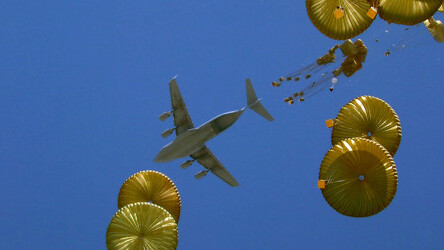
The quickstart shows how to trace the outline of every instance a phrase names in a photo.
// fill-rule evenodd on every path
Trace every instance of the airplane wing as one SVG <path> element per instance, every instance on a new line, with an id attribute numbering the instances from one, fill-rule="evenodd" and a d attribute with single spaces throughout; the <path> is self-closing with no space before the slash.
<path id="1" fill-rule="evenodd" d="M 183 132 L 194 127 L 187 109 L 182 97 L 175 78 L 173 78 L 169 83 L 172 107 L 176 134 L 177 136 Z"/>
<path id="2" fill-rule="evenodd" d="M 197 162 L 209 170 L 225 182 L 231 186 L 234 187 L 238 186 L 239 184 L 234 178 L 208 148 L 204 145 L 200 150 L 190 155 L 193 159 L 197 160 Z"/>

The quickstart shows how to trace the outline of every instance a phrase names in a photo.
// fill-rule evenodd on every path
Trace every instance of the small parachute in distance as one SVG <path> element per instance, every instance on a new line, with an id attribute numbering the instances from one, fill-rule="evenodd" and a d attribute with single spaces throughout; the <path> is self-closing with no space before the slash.
<path id="1" fill-rule="evenodd" d="M 440 20 L 436 20 L 432 17 L 431 17 L 423 22 L 425 26 L 428 30 L 432 36 L 437 42 L 442 43 L 444 40 L 444 27 L 441 21 Z"/>
<path id="2" fill-rule="evenodd" d="M 341 76 L 350 77 L 362 68 L 362 64 L 365 62 L 368 50 L 363 42 L 360 38 L 354 42 L 349 39 L 340 44 L 338 44 L 331 48 L 329 50 L 326 54 L 320 57 L 313 63 L 307 66 L 303 67 L 284 77 L 280 77 L 278 81 L 274 81 L 270 84 L 274 87 L 280 87 L 284 81 L 287 81 L 289 86 L 293 82 L 300 82 L 311 79 L 309 80 L 312 81 L 299 91 L 284 99 L 285 102 L 291 105 L 297 101 L 301 102 L 329 87 L 330 91 L 333 91 L 334 87 L 338 82 Z M 336 53 L 337 49 L 341 49 L 342 56 L 338 62 Z M 319 74 L 320 70 L 325 73 Z"/>

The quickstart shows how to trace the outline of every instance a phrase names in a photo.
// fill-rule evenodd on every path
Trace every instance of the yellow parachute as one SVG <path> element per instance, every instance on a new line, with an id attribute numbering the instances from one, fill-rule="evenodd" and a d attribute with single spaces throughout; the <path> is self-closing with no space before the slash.
<path id="1" fill-rule="evenodd" d="M 333 39 L 340 40 L 345 40 L 357 36 L 366 30 L 372 23 L 374 19 L 368 13 L 371 8 L 370 4 L 365 0 L 306 0 L 306 7 L 308 15 L 315 27 L 325 35 Z"/>
<path id="2" fill-rule="evenodd" d="M 414 25 L 424 21 L 432 16 L 439 8 L 443 4 L 442 0 L 420 0 L 422 1 L 414 0 L 380 0 L 379 3 L 379 9 L 378 7 L 380 17 L 388 22 L 393 23 L 408 25 Z"/>
<path id="3" fill-rule="evenodd" d="M 367 139 L 357 138 L 352 138 L 341 141 L 330 149 L 325 156 L 320 167 L 318 186 L 321 190 L 324 197 L 331 207 L 341 214 L 354 217 L 367 217 L 378 213 L 390 204 L 396 193 L 398 180 L 396 167 L 391 155 L 386 149 L 376 142 Z"/>
<path id="4" fill-rule="evenodd" d="M 180 195 L 174 183 L 165 175 L 159 172 L 150 170 L 139 172 L 130 177 L 123 183 L 118 196 L 118 207 L 119 209 L 129 204 L 139 202 L 151 202 L 160 206 L 167 210 L 173 217 L 176 221 L 178 223 L 180 215 L 181 205 Z"/>
<path id="5" fill-rule="evenodd" d="M 108 227 L 106 235 L 106 240 L 107 248 L 111 250 L 125 250 L 132 249 L 136 250 L 167 249 L 176 249 L 178 242 L 178 231 L 176 221 L 166 210 L 159 206 L 148 202 L 139 202 L 130 204 L 118 210 L 112 219 Z"/>
<path id="6" fill-rule="evenodd" d="M 400 144 L 402 134 L 400 122 L 399 118 L 390 105 L 378 98 L 371 96 L 361 96 L 351 101 L 343 107 L 341 109 L 338 115 L 332 124 L 333 128 L 331 137 L 332 145 L 334 145 L 347 138 L 352 138 L 357 137 L 370 139 L 375 141 L 382 145 L 392 156 L 395 154 Z"/>
<path id="7" fill-rule="evenodd" d="M 441 21 L 440 20 L 436 20 L 432 17 L 430 17 L 430 18 L 424 21 L 424 24 L 432 36 L 436 41 L 440 43 L 444 42 L 444 27 Z"/>

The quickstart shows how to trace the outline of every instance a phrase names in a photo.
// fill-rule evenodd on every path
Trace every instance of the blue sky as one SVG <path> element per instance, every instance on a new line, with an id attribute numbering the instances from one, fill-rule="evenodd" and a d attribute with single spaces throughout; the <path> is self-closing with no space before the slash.
<path id="1" fill-rule="evenodd" d="M 388 25 L 378 18 L 361 37 L 370 49 L 363 69 L 348 79 L 340 79 L 334 92 L 325 91 L 300 104 L 289 106 L 282 101 L 284 97 L 302 88 L 304 84 L 272 88 L 270 82 L 312 62 L 337 43 L 321 34 L 311 23 L 306 13 L 304 1 L 171 1 L 2 1 L 0 19 L 0 192 L 2 199 L 0 226 L 0 249 L 106 249 L 105 233 L 112 216 L 117 210 L 117 194 L 124 180 L 140 170 L 157 170 L 166 174 L 176 183 L 182 198 L 182 212 L 179 224 L 179 249 L 404 249 L 430 249 L 442 245 L 443 218 L 442 149 L 443 97 L 443 45 L 435 42 L 422 25 L 405 31 L 404 26 Z M 398 169 L 399 184 L 397 194 L 389 207 L 375 216 L 357 219 L 338 214 L 326 202 L 316 185 L 320 163 L 330 147 L 330 130 L 325 127 L 325 120 L 336 116 L 342 106 L 360 95 L 373 95 L 387 101 L 400 116 L 403 134 L 400 147 L 394 159 Z M 203 168 L 196 164 L 185 170 L 180 169 L 181 160 L 156 165 L 153 160 L 158 151 L 174 138 L 162 139 L 159 133 L 173 126 L 171 119 L 160 123 L 158 115 L 170 109 L 168 81 L 177 74 L 179 86 L 195 125 L 199 125 L 220 113 L 241 108 L 246 104 L 244 79 L 251 78 L 258 95 L 276 120 L 270 123 L 251 111 L 245 112 L 235 125 L 206 144 L 242 185 L 236 188 L 230 187 L 211 174 L 198 182 L 192 175 Z M 389 57 L 383 55 L 393 42 L 398 46 Z M 441 12 L 434 17 L 444 20 Z M 402 50 L 397 44 L 406 44 Z"/>

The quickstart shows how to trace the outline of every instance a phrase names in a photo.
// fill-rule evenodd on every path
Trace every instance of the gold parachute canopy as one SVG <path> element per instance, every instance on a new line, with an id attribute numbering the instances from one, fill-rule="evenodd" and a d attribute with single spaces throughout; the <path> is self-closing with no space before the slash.
<path id="1" fill-rule="evenodd" d="M 414 25 L 424 21 L 432 16 L 439 8 L 442 4 L 442 0 L 380 0 L 379 11 L 380 17 L 388 22 L 393 23 L 408 25 Z"/>
<path id="2" fill-rule="evenodd" d="M 178 223 L 180 215 L 181 205 L 181 201 L 179 193 L 174 183 L 165 175 L 156 171 L 146 170 L 148 171 L 142 171 L 135 174 L 130 177 L 123 183 L 118 196 L 118 207 L 119 209 L 129 204 L 139 202 L 151 202 L 160 206 L 167 210 L 173 217 L 176 221 Z"/>
<path id="3" fill-rule="evenodd" d="M 398 180 L 396 166 L 389 152 L 376 142 L 367 139 L 357 138 L 352 138 L 341 141 L 330 149 L 325 156 L 320 167 L 318 187 L 320 188 L 325 199 L 331 207 L 343 215 L 355 217 L 367 217 L 378 213 L 384 209 L 390 204 L 396 193 Z"/>
<path id="4" fill-rule="evenodd" d="M 368 3 L 371 4 L 372 7 L 378 7 L 380 3 L 381 0 L 367 0 Z"/>
<path id="5" fill-rule="evenodd" d="M 159 206 L 148 202 L 134 203 L 119 209 L 112 219 L 108 227 L 106 235 L 106 242 L 108 250 L 131 250 L 172 249 L 176 249 L 178 242 L 178 232 L 177 225 L 174 219 L 166 210 Z"/>
<path id="6" fill-rule="evenodd" d="M 339 113 L 334 122 L 331 139 L 333 145 L 347 138 L 357 137 L 370 139 L 375 141 L 382 145 L 391 155 L 395 154 L 400 144 L 402 134 L 400 121 L 397 115 L 390 105 L 378 98 L 371 96 L 362 96 L 357 98 L 356 98 L 341 108 Z"/>
<path id="7" fill-rule="evenodd" d="M 372 23 L 374 19 L 367 15 L 367 14 L 371 8 L 370 4 L 365 0 L 306 0 L 306 7 L 308 15 L 315 27 L 325 35 L 333 39 L 340 40 L 345 40 L 357 36 L 366 30 Z"/>

